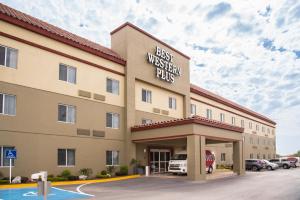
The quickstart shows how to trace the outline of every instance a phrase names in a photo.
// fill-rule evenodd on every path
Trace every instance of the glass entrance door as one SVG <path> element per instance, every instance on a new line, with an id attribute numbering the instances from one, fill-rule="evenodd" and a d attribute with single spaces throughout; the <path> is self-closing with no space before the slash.
<path id="1" fill-rule="evenodd" d="M 163 173 L 167 172 L 170 158 L 171 157 L 171 153 L 170 150 L 166 149 L 150 149 L 150 160 L 151 172 L 154 173 Z"/>

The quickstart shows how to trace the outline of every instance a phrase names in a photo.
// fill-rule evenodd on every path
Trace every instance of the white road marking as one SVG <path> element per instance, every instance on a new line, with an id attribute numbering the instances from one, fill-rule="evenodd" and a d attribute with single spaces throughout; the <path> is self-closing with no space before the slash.
<path id="1" fill-rule="evenodd" d="M 82 192 L 79 190 L 78 191 L 78 187 L 85 185 L 87 184 L 84 184 L 79 186 L 75 189 L 79 192 L 72 191 L 70 190 L 60 189 L 62 188 L 52 187 L 53 188 L 59 190 L 68 192 L 72 193 L 85 195 L 93 197 L 94 195 L 89 194 Z"/>
<path id="2" fill-rule="evenodd" d="M 88 194 L 81 191 L 80 188 L 86 185 L 91 184 L 93 183 L 84 183 L 86 184 L 79 185 L 76 189 L 76 190 L 78 193 L 90 196 L 94 196 L 95 195 Z"/>

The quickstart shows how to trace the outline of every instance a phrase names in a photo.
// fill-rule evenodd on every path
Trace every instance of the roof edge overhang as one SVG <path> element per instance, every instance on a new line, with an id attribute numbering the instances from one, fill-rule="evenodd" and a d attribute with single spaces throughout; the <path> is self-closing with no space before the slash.
<path id="1" fill-rule="evenodd" d="M 126 61 L 122 59 L 95 49 L 66 38 L 62 36 L 50 32 L 46 30 L 28 23 L 24 21 L 18 19 L 11 16 L 5 15 L 7 14 L 0 13 L 0 19 L 8 23 L 15 25 L 33 32 L 44 36 L 49 38 L 63 43 L 68 45 L 79 49 L 92 54 L 98 56 L 116 63 L 121 65 L 126 66 Z"/>
<path id="2" fill-rule="evenodd" d="M 194 116 L 188 118 L 178 119 L 154 123 L 142 125 L 131 127 L 131 132 L 135 132 L 147 130 L 163 128 L 177 126 L 189 124 L 197 124 L 211 127 L 216 128 L 227 130 L 235 132 L 242 133 L 244 132 L 244 128 L 239 127 L 224 123 L 214 120 L 210 120 L 206 118 L 198 116 Z"/>
<path id="3" fill-rule="evenodd" d="M 222 97 L 212 93 L 202 88 L 199 88 L 198 86 L 191 84 L 190 88 L 190 92 L 194 93 L 212 100 L 230 107 L 255 117 L 272 124 L 276 126 L 276 122 L 260 114 L 250 110 L 251 109 L 248 109 Z"/>
<path id="4" fill-rule="evenodd" d="M 142 29 L 136 26 L 129 22 L 125 22 L 125 23 L 118 27 L 112 31 L 111 32 L 110 34 L 112 35 L 119 31 L 125 27 L 128 26 L 132 28 L 149 37 L 165 46 L 179 54 L 189 60 L 190 60 L 190 57 L 183 53 L 166 43 L 152 35 L 153 34 L 148 33 Z"/>

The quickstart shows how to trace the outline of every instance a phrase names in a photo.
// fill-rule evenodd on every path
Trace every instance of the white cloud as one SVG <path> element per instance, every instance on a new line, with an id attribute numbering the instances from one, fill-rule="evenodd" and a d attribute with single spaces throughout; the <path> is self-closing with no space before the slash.
<path id="1" fill-rule="evenodd" d="M 6 4 L 41 19 L 109 47 L 110 43 L 110 37 L 109 32 L 126 21 L 134 23 L 157 37 L 162 39 L 176 48 L 191 56 L 191 81 L 201 86 L 239 103 L 269 116 L 278 122 L 278 137 L 284 141 L 284 135 L 288 134 L 300 140 L 300 116 L 297 115 L 300 111 L 300 76 L 300 60 L 293 51 L 300 51 L 300 2 L 296 0 L 274 1 L 265 0 L 247 1 L 196 1 L 151 1 L 142 0 L 136 1 L 113 1 L 105 0 L 99 1 L 93 0 L 87 1 L 81 0 L 69 1 L 58 0 L 54 1 L 24 0 L 11 1 L 7 0 L 0 0 Z M 279 152 L 286 153 L 300 149 L 299 144 L 294 144 L 288 149 L 287 143 L 279 142 Z M 273 49 L 264 47 L 262 42 L 263 38 L 272 41 Z M 206 19 L 212 13 L 213 20 Z M 203 47 L 201 49 L 194 46 Z"/>

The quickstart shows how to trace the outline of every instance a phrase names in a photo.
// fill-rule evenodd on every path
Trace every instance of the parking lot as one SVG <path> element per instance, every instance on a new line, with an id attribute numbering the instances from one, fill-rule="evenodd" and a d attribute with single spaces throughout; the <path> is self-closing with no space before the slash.
<path id="1" fill-rule="evenodd" d="M 257 199 L 262 200 L 266 199 L 295 200 L 300 200 L 300 168 L 293 168 L 289 169 L 280 169 L 273 171 L 247 172 L 245 176 L 233 176 L 205 181 L 197 182 L 188 181 L 183 177 L 174 178 L 166 177 L 145 177 L 123 181 L 100 184 L 93 184 L 85 185 L 79 188 L 81 192 L 94 195 L 96 195 L 90 199 L 120 199 L 124 200 L 139 199 L 154 199 L 158 200 L 175 199 L 194 199 L 217 200 L 230 200 L 234 199 L 243 200 Z M 76 191 L 76 187 L 72 186 L 66 186 L 60 188 Z"/>

